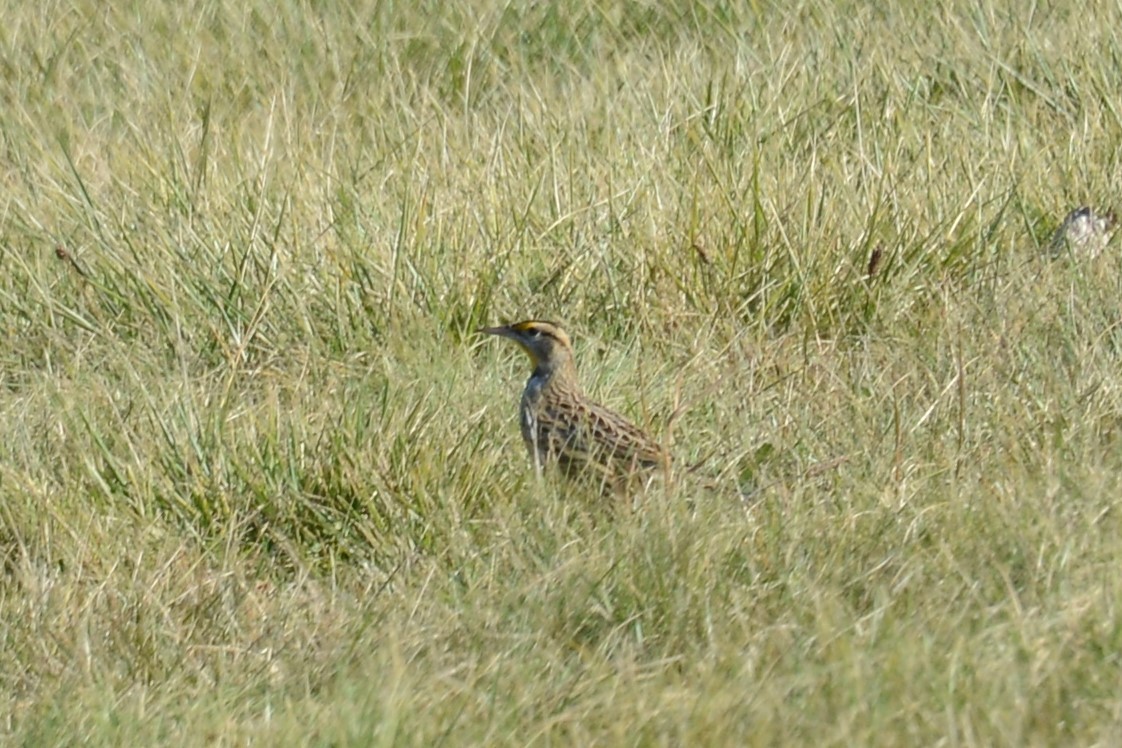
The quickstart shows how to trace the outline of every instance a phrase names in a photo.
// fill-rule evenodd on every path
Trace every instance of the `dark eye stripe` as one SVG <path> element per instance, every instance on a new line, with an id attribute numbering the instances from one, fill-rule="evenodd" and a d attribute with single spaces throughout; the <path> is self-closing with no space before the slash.
<path id="1" fill-rule="evenodd" d="M 514 325 L 512 329 L 518 332 L 523 333 L 545 335 L 556 338 L 558 336 L 551 330 L 537 322 L 524 322 Z"/>

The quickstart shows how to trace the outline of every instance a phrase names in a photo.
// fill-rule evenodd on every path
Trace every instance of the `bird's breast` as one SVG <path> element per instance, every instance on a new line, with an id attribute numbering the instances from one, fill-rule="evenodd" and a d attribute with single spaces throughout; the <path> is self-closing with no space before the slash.
<path id="1" fill-rule="evenodd" d="M 538 422 L 536 414 L 542 397 L 544 383 L 544 378 L 533 376 L 528 381 L 523 393 L 520 406 L 520 423 L 522 436 L 528 448 L 534 451 L 537 444 L 537 430 Z"/>

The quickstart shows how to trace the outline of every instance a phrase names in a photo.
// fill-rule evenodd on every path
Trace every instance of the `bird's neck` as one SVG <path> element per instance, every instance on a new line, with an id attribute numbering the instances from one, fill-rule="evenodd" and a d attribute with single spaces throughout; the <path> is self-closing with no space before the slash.
<path id="1" fill-rule="evenodd" d="M 575 365 L 571 357 L 565 357 L 548 361 L 538 361 L 534 369 L 530 381 L 536 383 L 540 386 L 562 383 L 573 389 L 579 389 Z"/>

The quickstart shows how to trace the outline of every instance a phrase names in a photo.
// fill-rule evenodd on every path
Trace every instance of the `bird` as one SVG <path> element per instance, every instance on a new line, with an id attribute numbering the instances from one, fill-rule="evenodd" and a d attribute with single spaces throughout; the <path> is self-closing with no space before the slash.
<path id="1" fill-rule="evenodd" d="M 569 335 L 555 323 L 541 320 L 528 320 L 512 324 L 478 329 L 478 333 L 508 338 L 516 343 L 529 357 L 533 368 L 522 395 L 519 411 L 521 434 L 538 476 L 551 465 L 556 465 L 566 477 L 591 479 L 602 487 L 610 486 L 618 491 L 634 484 L 636 479 L 647 482 L 655 475 L 670 470 L 669 456 L 660 444 L 627 418 L 587 398 L 579 383 L 572 344 Z"/>
<path id="2" fill-rule="evenodd" d="M 1109 242 L 1118 222 L 1115 214 L 1112 210 L 1104 211 L 1097 211 L 1088 206 L 1083 206 L 1069 212 L 1062 223 L 1055 231 L 1048 245 L 1048 253 L 1055 257 L 1070 251 L 1088 255 L 1093 258 L 1100 254 Z"/>

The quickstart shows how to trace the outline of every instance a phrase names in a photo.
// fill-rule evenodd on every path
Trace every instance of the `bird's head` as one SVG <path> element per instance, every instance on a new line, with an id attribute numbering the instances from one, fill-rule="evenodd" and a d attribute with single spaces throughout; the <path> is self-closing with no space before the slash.
<path id="1" fill-rule="evenodd" d="M 536 371 L 551 371 L 563 366 L 571 366 L 573 357 L 571 341 L 566 333 L 555 324 L 545 321 L 530 320 L 508 325 L 480 329 L 478 332 L 509 338 L 518 344 L 529 357 Z"/>

